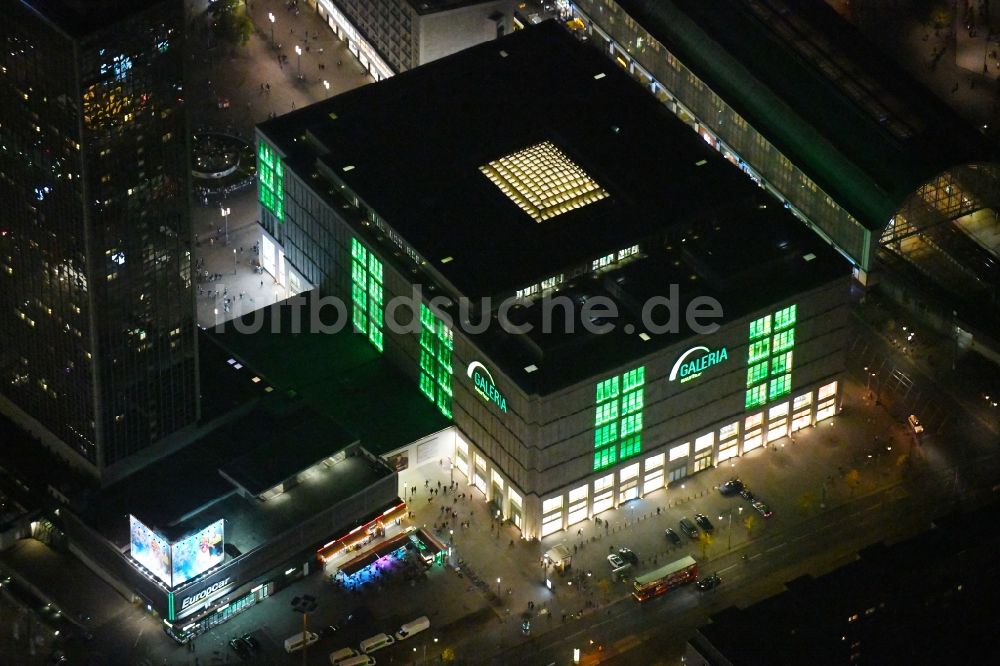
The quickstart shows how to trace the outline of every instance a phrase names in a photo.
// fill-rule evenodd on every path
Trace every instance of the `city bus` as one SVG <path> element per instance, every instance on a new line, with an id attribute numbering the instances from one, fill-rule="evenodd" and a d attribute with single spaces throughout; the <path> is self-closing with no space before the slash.
<path id="1" fill-rule="evenodd" d="M 663 594 L 674 588 L 694 581 L 698 574 L 698 566 L 693 557 L 688 556 L 651 572 L 635 578 L 633 596 L 637 601 L 642 602 Z"/>

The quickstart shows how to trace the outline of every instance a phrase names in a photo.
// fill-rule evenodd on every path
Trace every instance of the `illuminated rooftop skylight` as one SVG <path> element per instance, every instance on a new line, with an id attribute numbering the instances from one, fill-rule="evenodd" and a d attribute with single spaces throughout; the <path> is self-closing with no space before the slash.
<path id="1" fill-rule="evenodd" d="M 545 141 L 478 167 L 503 193 L 538 223 L 566 212 L 600 200 L 610 195 L 577 165 L 550 142 Z"/>

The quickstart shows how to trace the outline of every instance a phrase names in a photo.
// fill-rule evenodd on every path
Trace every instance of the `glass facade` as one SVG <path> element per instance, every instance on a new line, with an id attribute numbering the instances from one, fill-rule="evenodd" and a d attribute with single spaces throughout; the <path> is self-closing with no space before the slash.
<path id="1" fill-rule="evenodd" d="M 354 328 L 359 332 L 366 335 L 373 346 L 381 352 L 383 348 L 384 318 L 383 287 L 383 265 L 358 239 L 351 237 L 351 278 L 352 320 Z"/>
<path id="2" fill-rule="evenodd" d="M 707 130 L 725 144 L 712 143 L 718 149 L 731 151 L 737 155 L 739 164 L 757 180 L 762 179 L 804 216 L 817 229 L 865 270 L 870 269 L 872 234 L 859 221 L 837 203 L 760 132 L 738 113 L 648 31 L 630 16 L 614 0 L 577 0 L 575 4 L 584 19 L 597 27 L 615 46 L 609 50 L 607 42 L 601 41 L 602 50 L 611 54 L 675 113 L 697 131 Z"/>
<path id="3" fill-rule="evenodd" d="M 641 433 L 643 426 L 645 367 L 641 366 L 625 373 L 605 379 L 596 385 L 594 444 L 594 456 L 593 469 L 597 471 L 613 465 L 617 462 L 638 455 L 641 451 Z"/>
<path id="4" fill-rule="evenodd" d="M 434 403 L 442 414 L 448 418 L 452 418 L 452 367 L 453 331 L 425 305 L 421 303 L 420 312 L 420 378 L 419 383 L 421 391 L 430 401 Z"/>
<path id="5" fill-rule="evenodd" d="M 113 464 L 196 421 L 198 406 L 189 195 L 188 131 L 183 100 L 183 5 L 173 2 L 149 3 L 144 11 L 81 36 L 69 38 L 20 2 L 8 7 L 0 38 L 7 47 L 0 54 L 0 105 L 5 110 L 0 130 L 0 194 L 7 207 L 0 226 L 0 334 L 3 338 L 1 391 L 97 469 Z"/>
<path id="6" fill-rule="evenodd" d="M 748 364 L 746 386 L 745 409 L 752 409 L 788 395 L 792 389 L 793 350 L 795 342 L 795 328 L 797 312 L 797 306 L 793 304 L 774 313 L 757 319 L 751 322 L 749 329 Z"/>

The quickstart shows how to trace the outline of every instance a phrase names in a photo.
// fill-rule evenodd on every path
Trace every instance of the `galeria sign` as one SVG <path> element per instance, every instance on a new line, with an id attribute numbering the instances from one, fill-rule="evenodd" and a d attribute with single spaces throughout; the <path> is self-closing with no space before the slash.
<path id="1" fill-rule="evenodd" d="M 482 363 L 474 361 L 468 365 L 467 374 L 473 381 L 476 390 L 483 399 L 496 405 L 503 413 L 508 413 L 506 399 L 498 390 L 491 375 Z"/>
<path id="2" fill-rule="evenodd" d="M 674 381 L 679 378 L 682 383 L 692 380 L 700 376 L 707 369 L 728 359 L 727 349 L 724 347 L 714 351 L 704 346 L 696 346 L 684 352 L 675 363 L 669 376 L 669 381 Z"/>

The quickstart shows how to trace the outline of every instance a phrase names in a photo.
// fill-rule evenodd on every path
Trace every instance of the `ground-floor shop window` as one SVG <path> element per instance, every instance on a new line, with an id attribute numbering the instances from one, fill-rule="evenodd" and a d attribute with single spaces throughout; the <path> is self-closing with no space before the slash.
<path id="1" fill-rule="evenodd" d="M 699 472 L 712 466 L 712 450 L 706 450 L 701 454 L 697 455 L 694 461 L 694 472 Z"/>
<path id="2" fill-rule="evenodd" d="M 663 469 L 661 468 L 654 471 L 647 473 L 644 479 L 643 486 L 643 494 L 645 495 L 660 489 L 664 487 L 664 476 Z"/>
<path id="3" fill-rule="evenodd" d="M 718 462 L 720 463 L 730 458 L 737 457 L 739 453 L 738 441 L 734 440 L 730 443 L 728 443 L 724 446 L 720 446 L 718 457 Z"/>
<path id="4" fill-rule="evenodd" d="M 606 510 L 613 508 L 613 490 L 608 490 L 596 495 L 595 493 L 593 509 L 594 514 L 596 515 Z"/>
<path id="5" fill-rule="evenodd" d="M 668 477 L 668 481 L 672 483 L 681 480 L 687 476 L 687 469 L 686 465 L 684 466 L 676 467 L 670 471 Z"/>

